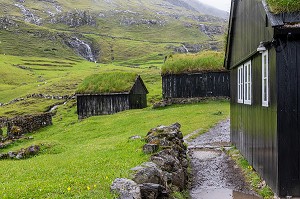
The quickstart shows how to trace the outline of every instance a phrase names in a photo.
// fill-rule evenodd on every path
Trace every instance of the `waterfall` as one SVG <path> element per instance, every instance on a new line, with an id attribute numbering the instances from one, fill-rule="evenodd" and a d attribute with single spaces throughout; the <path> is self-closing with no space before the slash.
<path id="1" fill-rule="evenodd" d="M 96 61 L 96 59 L 92 52 L 90 45 L 85 42 L 81 40 L 76 37 L 73 37 L 67 42 L 69 46 L 75 49 L 79 55 L 83 57 L 89 61 Z"/>
<path id="2" fill-rule="evenodd" d="M 183 47 L 186 51 L 186 53 L 189 53 L 189 51 L 184 44 Z"/>

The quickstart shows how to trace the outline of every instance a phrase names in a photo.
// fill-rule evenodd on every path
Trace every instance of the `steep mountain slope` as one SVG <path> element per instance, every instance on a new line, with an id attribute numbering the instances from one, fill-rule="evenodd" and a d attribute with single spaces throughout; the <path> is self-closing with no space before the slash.
<path id="1" fill-rule="evenodd" d="M 224 13 L 215 9 L 207 11 L 207 7 L 194 0 L 110 0 L 39 0 L 0 0 L 0 42 L 0 53 L 4 54 L 69 58 L 80 56 L 90 61 L 109 62 L 126 62 L 127 65 L 140 63 L 152 60 L 162 60 L 164 55 L 173 52 L 197 52 L 204 49 L 220 49 L 222 45 L 222 36 L 224 32 L 226 20 L 218 17 L 204 14 L 208 12 L 222 17 Z M 134 62 L 127 62 L 134 59 Z"/>

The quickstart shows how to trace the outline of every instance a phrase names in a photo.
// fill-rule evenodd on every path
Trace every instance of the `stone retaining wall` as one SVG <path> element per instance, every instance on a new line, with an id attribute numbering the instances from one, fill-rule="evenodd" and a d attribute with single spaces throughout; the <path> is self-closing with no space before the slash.
<path id="1" fill-rule="evenodd" d="M 174 192 L 186 190 L 188 183 L 188 174 L 187 170 L 188 166 L 187 153 L 187 147 L 184 145 L 183 136 L 180 130 L 181 125 L 178 123 L 174 124 L 169 126 L 159 126 L 150 130 L 145 139 L 147 143 L 143 148 L 144 153 L 152 154 L 149 162 L 146 162 L 136 167 L 131 169 L 132 173 L 131 179 L 117 178 L 111 186 L 111 191 L 119 196 L 119 199 L 164 199 L 171 198 L 171 193 Z"/>
<path id="2" fill-rule="evenodd" d="M 0 117 L 0 128 L 6 127 L 7 125 L 7 121 L 8 123 L 9 118 L 5 117 Z"/>
<path id="3" fill-rule="evenodd" d="M 51 125 L 52 125 L 52 113 L 41 113 L 43 114 L 28 115 L 22 116 L 18 116 L 7 121 L 7 128 L 8 136 L 19 136 L 23 134 L 29 133 L 37 130 L 43 127 L 45 127 Z"/>
<path id="4" fill-rule="evenodd" d="M 173 104 L 190 104 L 202 102 L 209 100 L 230 100 L 230 98 L 228 97 L 198 97 L 196 98 L 170 98 L 164 99 L 154 104 L 153 105 L 153 109 L 160 108 L 172 105 Z"/>

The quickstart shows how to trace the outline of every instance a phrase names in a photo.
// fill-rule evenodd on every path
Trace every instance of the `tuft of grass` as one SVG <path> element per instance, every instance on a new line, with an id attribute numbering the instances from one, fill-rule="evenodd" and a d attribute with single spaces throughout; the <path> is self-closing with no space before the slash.
<path id="1" fill-rule="evenodd" d="M 259 175 L 248 162 L 240 153 L 236 148 L 234 148 L 228 151 L 229 156 L 233 159 L 242 170 L 244 174 L 246 179 L 250 184 L 254 191 L 259 194 L 259 195 L 265 199 L 272 199 L 274 195 L 274 194 L 269 186 L 266 185 L 263 180 Z"/>
<path id="2" fill-rule="evenodd" d="M 132 87 L 137 77 L 137 73 L 123 72 L 105 72 L 107 73 L 96 74 L 86 77 L 82 83 L 77 89 L 77 93 L 84 94 L 93 94 L 108 93 L 129 92 Z"/>
<path id="3" fill-rule="evenodd" d="M 299 12 L 300 10 L 300 4 L 299 0 L 267 0 L 267 2 L 272 12 L 277 13 L 275 14 L 286 12 Z"/>
<path id="4" fill-rule="evenodd" d="M 224 59 L 224 53 L 220 52 L 212 51 L 203 51 L 203 52 L 196 54 L 182 54 L 170 55 L 162 67 L 162 74 L 170 74 L 191 73 L 196 72 L 217 71 L 224 71 L 223 65 Z"/>

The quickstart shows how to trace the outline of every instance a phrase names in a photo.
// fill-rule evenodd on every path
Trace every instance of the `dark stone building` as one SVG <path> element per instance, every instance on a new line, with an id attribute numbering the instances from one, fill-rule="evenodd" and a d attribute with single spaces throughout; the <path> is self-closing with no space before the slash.
<path id="1" fill-rule="evenodd" d="M 265 179 L 267 183 L 278 196 L 283 197 L 287 196 L 300 197 L 300 12 L 272 14 L 270 8 L 264 0 L 232 0 L 232 4 L 228 36 L 225 65 L 231 72 L 231 140 L 246 158 L 256 171 Z"/>

